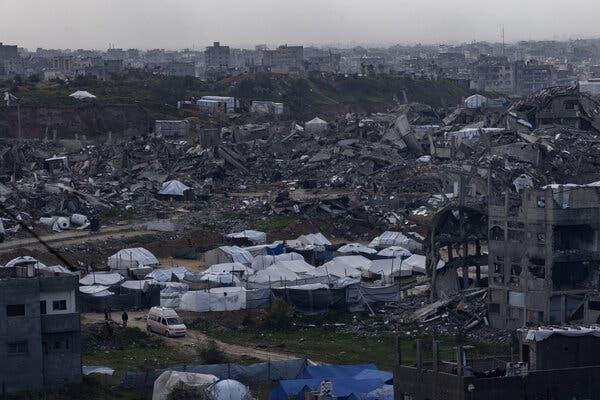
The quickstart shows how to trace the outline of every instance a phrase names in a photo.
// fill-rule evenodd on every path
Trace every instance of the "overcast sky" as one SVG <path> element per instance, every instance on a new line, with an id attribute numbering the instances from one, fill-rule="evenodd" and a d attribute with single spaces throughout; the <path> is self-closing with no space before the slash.
<path id="1" fill-rule="evenodd" d="M 501 25 L 505 26 L 506 42 L 533 39 L 554 39 L 565 40 L 571 38 L 600 37 L 600 0 L 420 0 L 204 0 L 0 0 L 0 41 L 30 48 L 87 48 L 106 49 L 111 42 L 115 47 L 132 48 L 201 48 L 215 41 L 239 47 L 251 47 L 255 44 L 350 44 L 451 43 L 478 40 L 501 41 Z"/>

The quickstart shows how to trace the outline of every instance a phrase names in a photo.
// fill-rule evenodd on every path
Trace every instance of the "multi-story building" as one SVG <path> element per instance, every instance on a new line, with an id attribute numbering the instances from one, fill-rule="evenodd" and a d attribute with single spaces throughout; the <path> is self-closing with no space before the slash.
<path id="1" fill-rule="evenodd" d="M 305 73 L 304 56 L 304 50 L 303 46 L 293 46 L 283 45 L 274 50 L 264 50 L 262 53 L 262 65 L 270 72 L 287 74 L 288 73 Z"/>
<path id="2" fill-rule="evenodd" d="M 600 314 L 600 307 L 595 294 L 599 289 L 600 243 L 600 188 L 593 185 L 551 185 L 542 189 L 524 189 L 520 196 L 490 197 L 488 224 L 489 279 L 488 310 L 490 324 L 495 327 L 513 329 L 530 323 L 545 324 L 562 324 L 574 321 L 596 323 Z"/>
<path id="3" fill-rule="evenodd" d="M 69 56 L 57 56 L 50 58 L 50 66 L 54 71 L 58 71 L 64 73 L 71 73 L 73 70 L 73 57 Z"/>
<path id="4" fill-rule="evenodd" d="M 513 92 L 515 85 L 515 76 L 514 65 L 508 61 L 508 59 L 504 57 L 481 56 L 472 66 L 472 73 L 471 88 L 473 89 L 491 92 L 495 92 L 505 94 L 509 94 Z"/>
<path id="5" fill-rule="evenodd" d="M 0 62 L 16 59 L 18 56 L 18 50 L 17 45 L 4 45 L 1 41 L 0 43 Z"/>
<path id="6" fill-rule="evenodd" d="M 78 288 L 78 279 L 76 275 L 53 273 L 48 273 L 35 269 L 33 264 L 25 264 L 17 266 L 0 268 L 0 358 L 4 361 L 0 367 L 0 383 L 3 391 L 10 392 L 34 390 L 74 383 L 80 383 L 82 379 L 81 342 L 80 333 L 80 317 L 77 311 L 76 296 Z"/>
<path id="7" fill-rule="evenodd" d="M 230 67 L 231 61 L 230 46 L 221 46 L 219 42 L 214 42 L 212 46 L 206 47 L 205 54 L 205 65 L 207 78 L 212 79 L 217 79 L 221 77 L 226 76 Z"/>
<path id="8" fill-rule="evenodd" d="M 518 60 L 515 64 L 515 92 L 520 95 L 527 95 L 548 87 L 555 86 L 557 81 L 557 73 L 552 65 L 542 64 L 531 61 L 527 63 Z"/>

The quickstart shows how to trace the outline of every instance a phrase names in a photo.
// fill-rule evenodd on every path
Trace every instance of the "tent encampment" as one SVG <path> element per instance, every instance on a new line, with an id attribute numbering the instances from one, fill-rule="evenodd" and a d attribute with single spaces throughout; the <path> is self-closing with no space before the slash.
<path id="1" fill-rule="evenodd" d="M 88 99 L 96 98 L 96 96 L 87 91 L 83 91 L 79 90 L 69 95 L 69 97 L 71 97 L 77 99 L 77 100 Z"/>
<path id="2" fill-rule="evenodd" d="M 137 248 L 128 248 L 120 250 L 116 253 L 109 257 L 107 262 L 110 269 L 115 270 L 125 270 L 131 268 L 138 268 L 144 266 L 151 266 L 153 267 L 158 266 L 159 262 L 157 258 L 148 250 L 144 248 L 139 247 Z"/>

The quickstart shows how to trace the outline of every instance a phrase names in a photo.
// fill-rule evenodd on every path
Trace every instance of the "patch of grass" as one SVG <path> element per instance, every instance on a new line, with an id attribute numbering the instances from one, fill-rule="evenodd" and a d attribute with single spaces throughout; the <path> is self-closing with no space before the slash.
<path id="1" fill-rule="evenodd" d="M 149 234 L 142 234 L 144 235 L 140 235 L 129 237 L 127 237 L 122 240 L 124 244 L 130 245 L 131 244 L 149 244 L 157 241 L 158 239 L 159 238 L 155 235 Z"/>
<path id="2" fill-rule="evenodd" d="M 296 220 L 296 218 L 292 216 L 280 215 L 270 217 L 265 220 L 260 220 L 256 221 L 253 225 L 259 230 L 267 232 L 283 230 L 287 228 L 293 224 Z"/>

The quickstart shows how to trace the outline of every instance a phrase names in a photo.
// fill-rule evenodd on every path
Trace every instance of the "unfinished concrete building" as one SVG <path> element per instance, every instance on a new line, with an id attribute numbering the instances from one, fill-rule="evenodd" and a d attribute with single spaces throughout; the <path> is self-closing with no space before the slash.
<path id="1" fill-rule="evenodd" d="M 489 281 L 488 310 L 490 324 L 495 327 L 512 329 L 532 323 L 559 324 L 577 321 L 596 323 L 600 314 L 600 302 L 596 301 L 599 282 L 598 268 L 600 259 L 600 187 L 593 184 L 584 186 L 570 185 L 551 185 L 539 190 L 525 189 L 518 195 L 491 196 L 489 204 Z"/>

